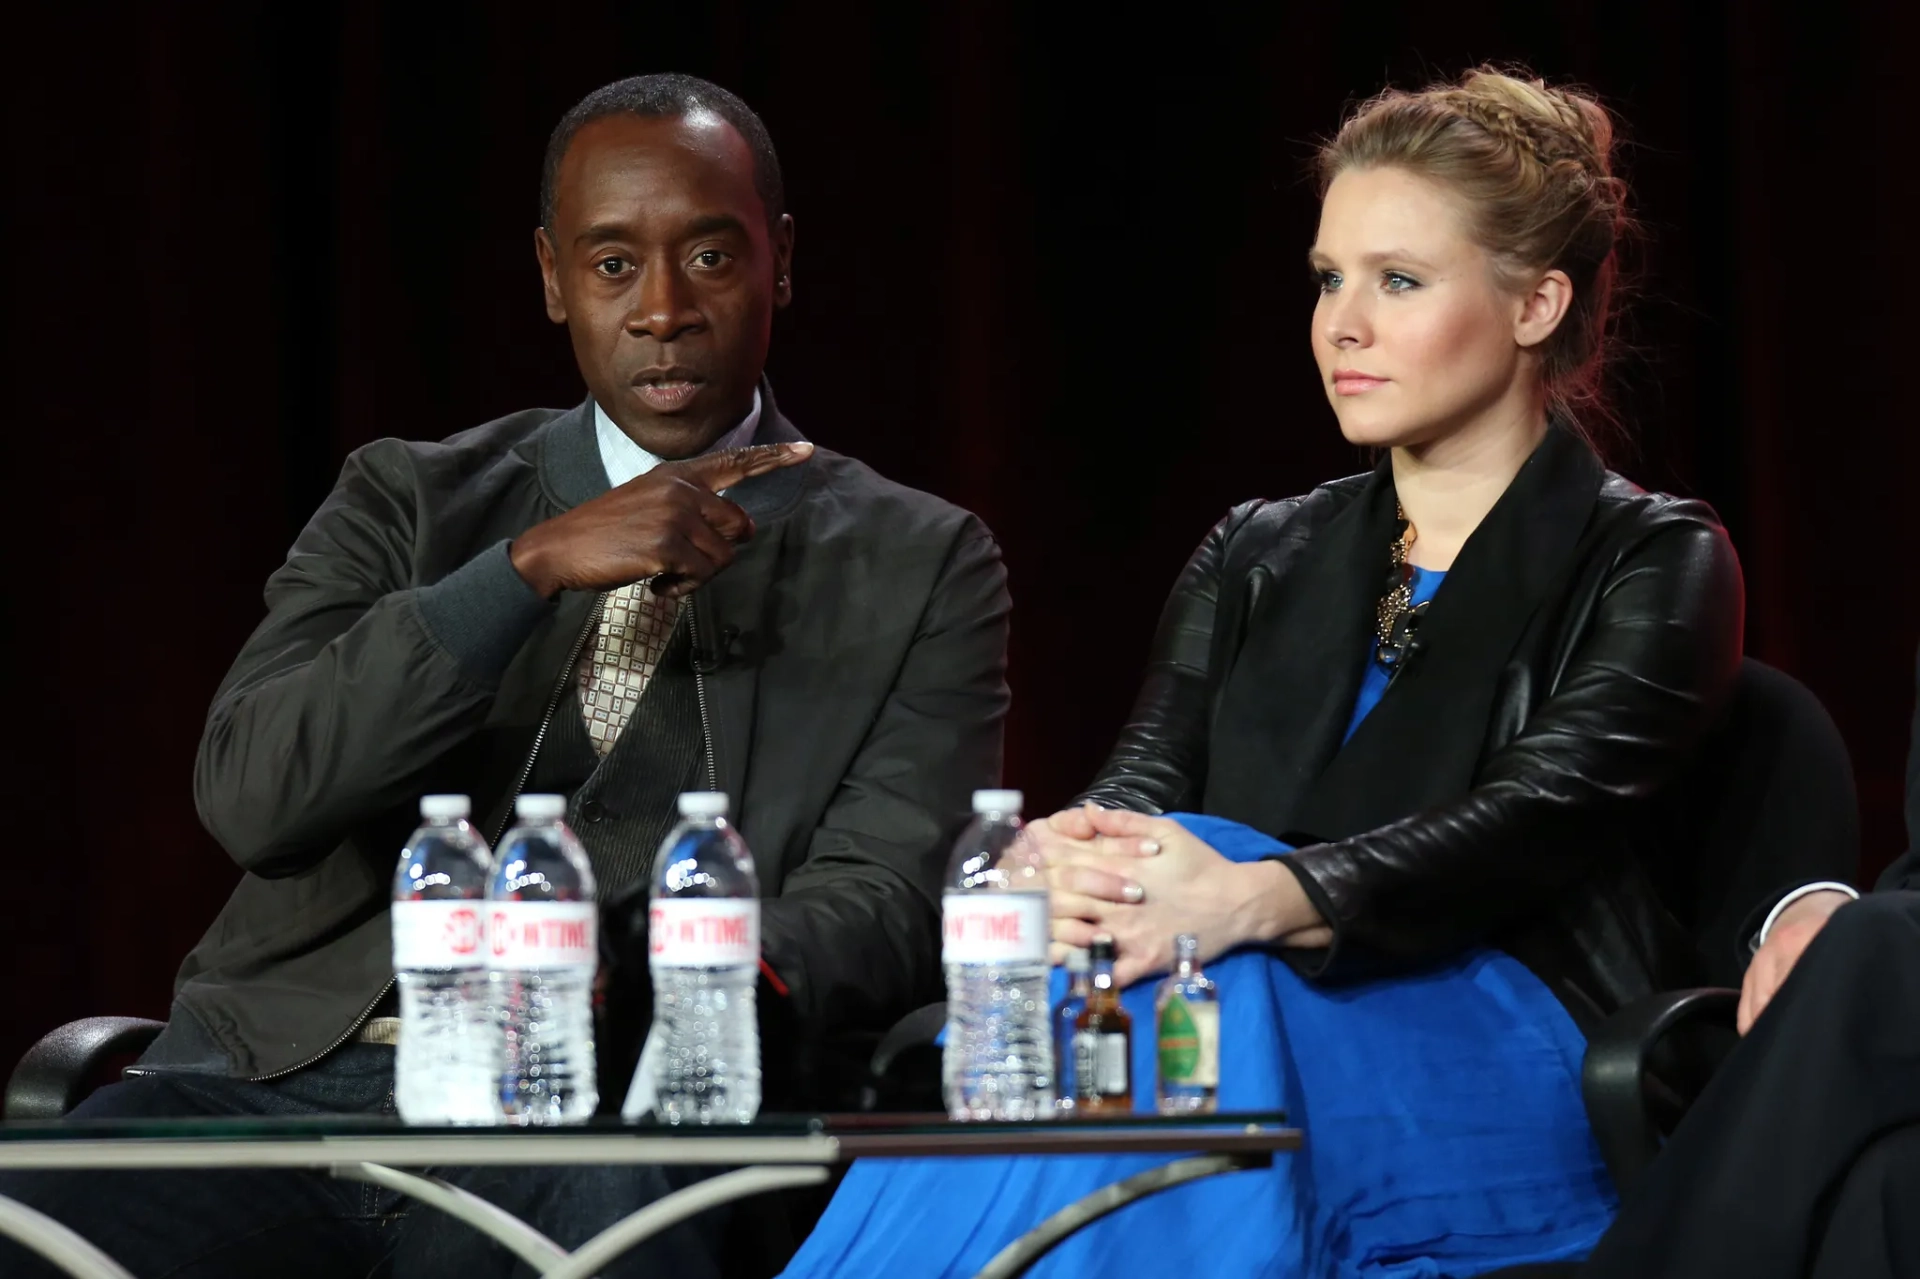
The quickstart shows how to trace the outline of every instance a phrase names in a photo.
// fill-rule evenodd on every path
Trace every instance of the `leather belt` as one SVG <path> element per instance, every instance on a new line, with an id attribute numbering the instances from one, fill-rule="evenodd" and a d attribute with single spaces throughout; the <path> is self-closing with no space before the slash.
<path id="1" fill-rule="evenodd" d="M 353 1042 L 391 1046 L 397 1046 L 400 1037 L 401 1021 L 400 1017 L 375 1017 L 368 1020 L 353 1037 Z"/>

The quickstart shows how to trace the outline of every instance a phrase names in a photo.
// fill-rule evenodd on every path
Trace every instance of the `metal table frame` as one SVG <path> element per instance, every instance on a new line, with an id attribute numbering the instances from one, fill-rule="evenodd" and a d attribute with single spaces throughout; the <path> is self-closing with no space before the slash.
<path id="1" fill-rule="evenodd" d="M 1201 1178 L 1270 1165 L 1274 1153 L 1299 1148 L 1298 1130 L 1224 1116 L 1174 1125 L 1066 1122 L 1019 1125 L 940 1125 L 857 1117 L 790 1135 L 688 1133 L 642 1128 L 558 1132 L 490 1129 L 237 1137 L 150 1135 L 157 1125 L 142 1125 L 143 1136 L 13 1133 L 0 1140 L 0 1170 L 308 1169 L 383 1186 L 456 1218 L 499 1242 L 546 1279 L 585 1279 L 652 1235 L 709 1208 L 767 1191 L 823 1183 L 833 1167 L 859 1157 L 948 1156 L 1028 1154 L 1166 1153 L 1183 1157 L 1111 1184 L 1054 1214 L 1001 1251 L 979 1274 L 979 1279 L 1015 1279 L 1074 1231 L 1142 1197 Z M 671 1193 L 618 1221 L 571 1253 L 506 1211 L 440 1178 L 403 1167 L 611 1165 L 732 1165 L 732 1170 Z M 134 1279 L 130 1272 L 69 1228 L 11 1198 L 0 1196 L 0 1232 L 78 1279 Z"/>

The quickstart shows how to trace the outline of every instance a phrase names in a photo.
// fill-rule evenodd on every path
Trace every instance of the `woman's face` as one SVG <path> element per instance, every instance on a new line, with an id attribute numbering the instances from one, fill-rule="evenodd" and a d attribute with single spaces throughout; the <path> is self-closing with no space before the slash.
<path id="1" fill-rule="evenodd" d="M 1326 192 L 1310 264 L 1320 289 L 1313 317 L 1312 344 L 1325 389 L 1346 439 L 1359 446 L 1414 447 L 1446 438 L 1508 406 L 1516 408 L 1532 403 L 1538 375 L 1521 342 L 1534 337 L 1527 322 L 1528 299 L 1499 284 L 1491 258 L 1466 233 L 1455 200 L 1442 187 L 1397 168 L 1342 171 Z"/>

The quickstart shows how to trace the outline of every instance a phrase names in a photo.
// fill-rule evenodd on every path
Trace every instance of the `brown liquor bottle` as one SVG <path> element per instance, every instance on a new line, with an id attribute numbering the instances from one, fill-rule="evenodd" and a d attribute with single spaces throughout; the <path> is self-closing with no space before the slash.
<path id="1" fill-rule="evenodd" d="M 1092 989 L 1075 1023 L 1073 1086 L 1076 1114 L 1088 1116 L 1131 1112 L 1132 1106 L 1131 1063 L 1132 1020 L 1120 1001 L 1113 974 L 1115 951 L 1112 937 L 1104 934 L 1094 937 L 1091 949 L 1093 973 Z"/>

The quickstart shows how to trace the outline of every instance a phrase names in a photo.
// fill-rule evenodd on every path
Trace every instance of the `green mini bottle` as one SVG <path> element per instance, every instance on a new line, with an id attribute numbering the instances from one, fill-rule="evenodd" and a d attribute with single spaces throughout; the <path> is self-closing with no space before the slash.
<path id="1" fill-rule="evenodd" d="M 1214 1113 L 1218 1104 L 1220 1004 L 1217 985 L 1203 973 L 1198 957 L 1198 939 L 1192 934 L 1182 934 L 1175 939 L 1175 967 L 1156 992 L 1157 1102 L 1159 1113 L 1171 1115 Z"/>

